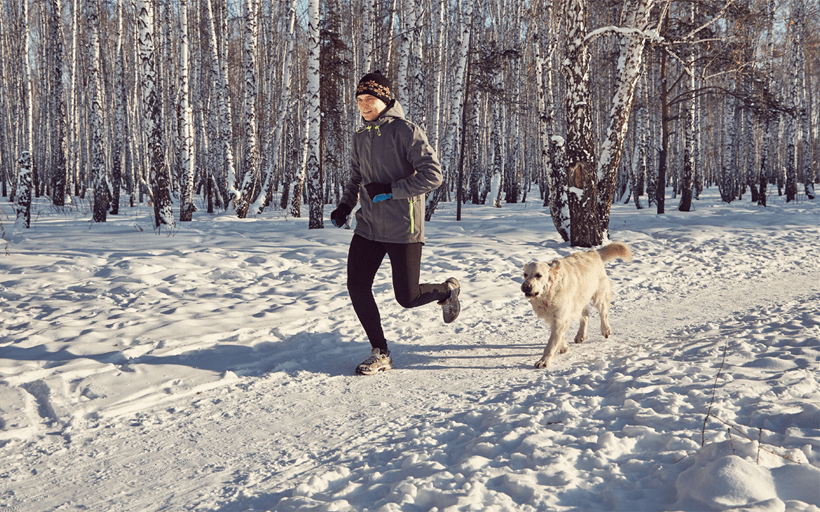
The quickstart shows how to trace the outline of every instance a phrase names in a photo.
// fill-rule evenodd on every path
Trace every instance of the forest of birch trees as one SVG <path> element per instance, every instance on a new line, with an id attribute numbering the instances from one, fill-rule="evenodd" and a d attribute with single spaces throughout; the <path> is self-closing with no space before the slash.
<path id="1" fill-rule="evenodd" d="M 616 201 L 640 208 L 691 210 L 703 188 L 716 187 L 724 201 L 751 201 L 764 207 L 773 194 L 787 201 L 813 200 L 820 149 L 820 5 L 813 0 L 0 0 L 0 193 L 16 207 L 16 224 L 28 228 L 34 198 L 43 198 L 58 209 L 86 203 L 94 223 L 138 205 L 151 205 L 156 229 L 169 229 L 198 215 L 226 210 L 244 219 L 274 208 L 294 217 L 308 216 L 310 229 L 323 227 L 324 209 L 335 204 L 347 177 L 351 135 L 361 123 L 353 96 L 359 76 L 378 69 L 388 76 L 408 118 L 425 130 L 442 163 L 445 184 L 428 196 L 427 217 L 435 216 L 440 202 L 471 203 L 503 208 L 505 204 L 532 201 L 550 209 L 553 229 L 574 246 L 596 246 L 607 240 L 610 208 Z"/>

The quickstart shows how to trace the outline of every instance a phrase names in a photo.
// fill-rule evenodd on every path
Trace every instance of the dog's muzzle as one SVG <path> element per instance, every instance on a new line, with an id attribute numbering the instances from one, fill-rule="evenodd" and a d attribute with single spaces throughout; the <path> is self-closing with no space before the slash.
<path id="1" fill-rule="evenodd" d="M 521 290 L 527 298 L 532 298 L 537 296 L 539 292 L 533 292 L 532 287 L 533 286 L 529 283 L 526 282 L 521 285 Z"/>

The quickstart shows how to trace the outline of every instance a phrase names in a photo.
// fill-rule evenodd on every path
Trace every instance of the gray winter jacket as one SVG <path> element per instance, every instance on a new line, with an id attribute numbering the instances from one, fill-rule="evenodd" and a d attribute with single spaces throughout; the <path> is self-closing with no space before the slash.
<path id="1" fill-rule="evenodd" d="M 365 121 L 365 125 L 354 134 L 351 161 L 350 178 L 346 185 L 340 202 L 354 208 L 357 202 L 361 202 L 361 207 L 356 215 L 355 233 L 370 240 L 391 243 L 405 243 L 424 242 L 425 194 L 437 188 L 442 182 L 441 167 L 435 151 L 430 145 L 424 131 L 406 119 L 402 107 L 394 99 L 384 113 L 372 122 Z M 374 183 L 392 183 L 392 199 L 373 203 L 363 185 Z"/>

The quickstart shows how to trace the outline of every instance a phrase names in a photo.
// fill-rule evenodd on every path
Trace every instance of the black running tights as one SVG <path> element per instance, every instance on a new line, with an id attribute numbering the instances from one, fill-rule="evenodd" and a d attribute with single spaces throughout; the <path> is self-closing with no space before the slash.
<path id="1" fill-rule="evenodd" d="M 449 289 L 446 284 L 419 284 L 422 243 L 395 244 L 372 241 L 358 235 L 354 235 L 350 244 L 347 268 L 347 288 L 355 311 L 367 335 L 372 347 L 387 351 L 387 343 L 382 329 L 379 310 L 373 295 L 372 288 L 375 276 L 385 256 L 389 255 L 392 271 L 392 278 L 395 297 L 399 304 L 405 308 L 413 308 L 433 302 L 446 300 L 449 296 Z"/>

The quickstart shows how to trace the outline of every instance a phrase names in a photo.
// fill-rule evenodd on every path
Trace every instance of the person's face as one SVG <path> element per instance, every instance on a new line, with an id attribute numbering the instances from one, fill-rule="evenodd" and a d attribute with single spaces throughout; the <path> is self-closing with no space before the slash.
<path id="1" fill-rule="evenodd" d="M 358 96 L 357 97 L 357 104 L 363 118 L 367 121 L 374 121 L 386 109 L 386 105 L 383 101 L 376 97 L 368 94 L 363 94 Z"/>

